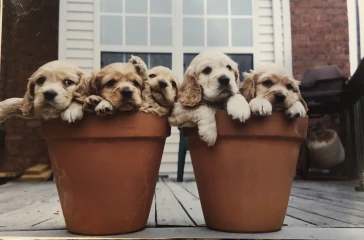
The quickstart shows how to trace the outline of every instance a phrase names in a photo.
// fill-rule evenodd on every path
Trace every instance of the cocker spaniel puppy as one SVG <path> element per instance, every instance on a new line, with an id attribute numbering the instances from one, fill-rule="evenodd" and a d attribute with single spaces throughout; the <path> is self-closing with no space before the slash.
<path id="1" fill-rule="evenodd" d="M 94 111 L 99 115 L 110 115 L 117 111 L 135 111 L 139 109 L 142 103 L 141 93 L 144 82 L 148 80 L 147 72 L 147 68 L 143 60 L 136 56 L 132 56 L 128 63 L 113 63 L 106 66 L 99 71 L 90 79 L 88 92 L 89 96 L 85 100 L 84 109 L 88 111 Z"/>
<path id="2" fill-rule="evenodd" d="M 206 142 L 208 146 L 214 145 L 217 135 L 215 116 L 216 109 L 226 109 L 228 113 L 233 119 L 237 119 L 244 123 L 249 118 L 251 113 L 247 102 L 244 97 L 240 94 L 238 89 L 239 77 L 239 71 L 236 63 L 223 53 L 215 50 L 209 50 L 201 53 L 194 58 L 184 74 L 184 79 L 179 90 L 179 94 L 178 101 L 175 105 L 172 114 L 169 118 L 169 121 L 172 126 L 183 127 L 192 127 L 197 126 L 199 133 L 201 139 Z"/>
<path id="3" fill-rule="evenodd" d="M 283 68 L 272 63 L 270 64 L 266 64 L 249 73 L 244 73 L 244 80 L 240 88 L 240 91 L 249 102 L 249 105 L 253 114 L 263 116 L 272 114 L 272 111 L 284 111 L 287 116 L 291 118 L 302 117 L 306 116 L 307 110 L 307 106 L 300 93 L 298 85 L 299 83 Z"/>
<path id="4" fill-rule="evenodd" d="M 140 111 L 154 114 L 158 116 L 162 116 L 169 115 L 174 105 L 178 98 L 178 89 L 180 84 L 177 78 L 170 69 L 162 66 L 158 66 L 148 70 L 148 80 L 144 84 L 144 88 L 142 93 L 143 101 Z"/>
<path id="5" fill-rule="evenodd" d="M 63 120 L 70 122 L 83 118 L 82 103 L 80 95 L 85 89 L 87 80 L 83 72 L 77 67 L 71 63 L 59 60 L 57 60 L 45 64 L 32 74 L 27 85 L 27 90 L 23 98 L 11 98 L 1 102 L 0 105 L 0 121 L 3 121 L 12 116 L 17 116 L 28 119 L 29 118 L 37 118 L 48 119 L 57 118 L 61 116 Z"/>

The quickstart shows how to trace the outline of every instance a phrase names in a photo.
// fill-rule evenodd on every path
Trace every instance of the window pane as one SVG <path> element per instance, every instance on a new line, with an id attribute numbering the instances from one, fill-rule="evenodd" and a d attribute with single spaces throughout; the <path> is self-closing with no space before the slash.
<path id="1" fill-rule="evenodd" d="M 147 17 L 126 17 L 126 45 L 147 45 L 147 39 L 148 38 L 147 31 Z"/>
<path id="2" fill-rule="evenodd" d="M 125 2 L 126 13 L 147 13 L 147 0 L 124 0 Z"/>
<path id="3" fill-rule="evenodd" d="M 126 62 L 130 59 L 131 55 L 134 55 L 140 57 L 147 64 L 148 68 L 151 68 L 157 66 L 163 66 L 167 67 L 171 69 L 172 67 L 172 54 L 170 53 L 130 53 L 110 52 L 102 52 L 101 55 L 101 67 L 103 67 L 112 63 L 119 62 Z"/>
<path id="4" fill-rule="evenodd" d="M 202 0 L 182 0 L 183 2 L 183 14 L 186 15 L 204 15 L 204 1 Z"/>
<path id="5" fill-rule="evenodd" d="M 207 0 L 207 14 L 210 15 L 228 15 L 228 1 L 226 0 Z"/>
<path id="6" fill-rule="evenodd" d="M 210 46 L 228 46 L 228 19 L 208 19 L 207 22 L 207 45 Z"/>
<path id="7" fill-rule="evenodd" d="M 156 66 L 162 66 L 167 67 L 171 69 L 172 67 L 172 55 L 168 53 L 162 54 L 163 53 L 159 53 L 155 54 L 150 54 L 150 57 L 149 68 L 152 68 Z"/>
<path id="8" fill-rule="evenodd" d="M 101 0 L 100 4 L 101 12 L 107 12 L 122 13 L 122 0 Z"/>
<path id="9" fill-rule="evenodd" d="M 172 0 L 150 0 L 150 12 L 153 14 L 172 14 Z"/>
<path id="10" fill-rule="evenodd" d="M 188 54 L 184 54 L 184 61 L 183 63 L 184 73 L 188 67 L 193 59 L 199 54 L 195 53 L 197 54 L 190 53 Z"/>
<path id="11" fill-rule="evenodd" d="M 204 19 L 202 18 L 184 18 L 183 21 L 183 45 L 186 46 L 204 46 Z"/>
<path id="12" fill-rule="evenodd" d="M 161 46 L 166 45 L 171 46 L 172 44 L 172 18 L 168 17 L 151 17 L 150 20 L 150 25 L 151 45 L 157 45 Z"/>
<path id="13" fill-rule="evenodd" d="M 231 20 L 232 32 L 232 46 L 253 46 L 253 34 L 252 23 L 252 19 L 233 19 Z"/>
<path id="14" fill-rule="evenodd" d="M 122 17 L 120 16 L 101 16 L 100 27 L 100 40 L 101 44 L 119 45 L 123 45 L 122 38 Z"/>
<path id="15" fill-rule="evenodd" d="M 251 54 L 227 54 L 228 56 L 238 63 L 238 67 L 240 76 L 240 81 L 242 81 L 242 72 L 247 72 L 253 69 L 253 55 Z"/>
<path id="16" fill-rule="evenodd" d="M 231 0 L 231 14 L 234 15 L 252 15 L 252 0 Z"/>

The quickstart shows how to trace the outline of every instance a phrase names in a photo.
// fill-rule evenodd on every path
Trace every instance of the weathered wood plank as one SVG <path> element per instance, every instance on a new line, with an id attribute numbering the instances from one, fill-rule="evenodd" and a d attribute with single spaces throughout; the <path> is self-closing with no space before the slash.
<path id="1" fill-rule="evenodd" d="M 293 188 L 310 190 L 325 193 L 338 194 L 352 196 L 360 197 L 364 197 L 364 192 L 357 192 L 353 189 L 356 185 L 356 183 L 349 181 L 351 182 L 322 182 L 314 181 L 316 182 L 306 181 L 294 181 L 293 184 Z"/>
<path id="2" fill-rule="evenodd" d="M 313 191 L 299 189 L 301 190 L 296 189 L 292 189 L 291 191 L 291 195 L 294 196 L 306 199 L 314 200 L 315 201 L 343 207 L 351 209 L 355 209 L 360 211 L 364 211 L 364 202 L 357 201 L 353 200 L 344 199 L 337 197 L 330 196 L 323 193 L 311 192 Z"/>
<path id="3" fill-rule="evenodd" d="M 286 215 L 284 221 L 284 226 L 293 227 L 316 227 L 316 226 L 310 223 L 306 222 L 303 221 Z"/>
<path id="4" fill-rule="evenodd" d="M 306 211 L 329 217 L 337 220 L 351 224 L 360 226 L 364 226 L 364 218 L 357 216 L 363 213 L 359 211 L 351 209 L 344 208 L 327 204 L 321 203 L 314 201 L 300 198 L 291 196 L 289 202 L 289 206 Z"/>
<path id="5" fill-rule="evenodd" d="M 179 228 L 147 228 L 141 231 L 129 234 L 108 236 L 103 236 L 102 239 L 138 238 L 139 239 L 166 239 L 201 238 L 224 239 L 293 239 L 291 240 L 306 239 L 310 240 L 312 239 L 349 240 L 363 239 L 364 233 L 364 228 L 304 228 L 296 227 L 298 228 L 283 227 L 281 231 L 269 233 L 254 234 L 231 233 L 214 231 L 203 227 L 187 227 L 182 230 Z M 0 232 L 0 237 L 20 237 L 43 238 L 63 239 L 68 238 L 73 239 L 80 238 L 80 236 L 70 233 L 65 230 L 54 230 L 52 231 L 26 231 Z M 100 239 L 100 236 L 81 236 L 84 239 Z"/>
<path id="6" fill-rule="evenodd" d="M 193 195 L 198 198 L 199 198 L 199 195 L 197 187 L 196 182 L 183 182 L 182 181 L 181 186 L 184 188 Z"/>
<path id="7" fill-rule="evenodd" d="M 197 226 L 205 226 L 205 222 L 203 214 L 201 207 L 200 200 L 185 189 L 175 183 L 171 181 L 165 180 L 165 183 L 169 188 L 188 214 L 193 221 Z"/>
<path id="8" fill-rule="evenodd" d="M 287 215 L 310 223 L 315 225 L 319 227 L 329 227 L 334 228 L 341 227 L 339 228 L 348 227 L 355 227 L 354 225 L 346 223 L 336 220 L 322 216 L 312 213 L 298 209 L 292 208 L 293 207 L 288 207 L 287 211 Z"/>
<path id="9" fill-rule="evenodd" d="M 149 227 L 155 227 L 156 225 L 156 214 L 155 216 L 156 210 L 156 200 L 155 202 L 156 196 L 154 195 L 152 204 L 150 212 L 147 223 L 148 228 Z"/>
<path id="10" fill-rule="evenodd" d="M 158 182 L 156 188 L 156 202 L 157 226 L 194 226 L 194 224 L 183 209 L 168 187 L 162 182 Z"/>

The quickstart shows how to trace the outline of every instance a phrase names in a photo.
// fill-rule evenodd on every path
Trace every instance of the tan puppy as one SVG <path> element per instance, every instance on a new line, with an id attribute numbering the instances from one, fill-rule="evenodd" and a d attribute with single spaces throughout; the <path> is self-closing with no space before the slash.
<path id="1" fill-rule="evenodd" d="M 142 106 L 140 110 L 144 112 L 149 113 L 155 114 L 158 116 L 164 116 L 169 114 L 173 108 L 174 104 L 178 98 L 178 89 L 180 84 L 177 78 L 172 71 L 168 68 L 162 66 L 158 66 L 148 70 L 148 80 L 144 84 L 144 88 L 142 93 L 143 101 Z"/>
<path id="2" fill-rule="evenodd" d="M 142 103 L 141 93 L 144 82 L 147 80 L 147 68 L 144 62 L 139 57 L 133 56 L 128 63 L 113 63 L 108 65 L 103 68 L 92 77 L 89 83 L 89 89 L 88 94 L 91 95 L 85 99 L 84 109 L 90 111 L 94 111 L 99 115 L 108 115 L 112 114 L 116 111 L 135 111 L 139 109 Z"/>
<path id="3" fill-rule="evenodd" d="M 12 116 L 17 116 L 25 118 L 37 118 L 48 119 L 57 118 L 61 116 L 63 120 L 70 122 L 83 118 L 82 102 L 79 98 L 80 94 L 85 90 L 87 80 L 83 72 L 77 67 L 71 63 L 59 60 L 57 60 L 45 64 L 32 74 L 28 81 L 27 90 L 23 99 L 19 98 L 14 98 L 8 99 L 0 103 L 0 121 L 3 121 Z"/>
<path id="4" fill-rule="evenodd" d="M 242 122 L 246 121 L 250 116 L 250 111 L 248 103 L 238 90 L 239 76 L 238 65 L 222 52 L 211 50 L 199 54 L 193 60 L 185 73 L 183 82 L 179 90 L 179 98 L 174 107 L 173 113 L 169 119 L 171 126 L 188 127 L 198 126 L 200 138 L 206 142 L 208 146 L 214 145 L 217 137 L 217 133 L 215 117 L 215 113 L 216 109 L 226 109 L 229 115 L 234 119 L 238 119 Z"/>
<path id="5" fill-rule="evenodd" d="M 244 80 L 240 88 L 240 91 L 249 102 L 249 105 L 253 114 L 262 116 L 271 115 L 273 110 L 279 111 L 283 109 L 287 116 L 292 118 L 297 117 L 302 117 L 306 116 L 307 106 L 300 93 L 298 85 L 300 83 L 294 79 L 285 69 L 274 64 L 270 63 L 271 64 L 266 64 L 249 73 L 244 73 Z"/>

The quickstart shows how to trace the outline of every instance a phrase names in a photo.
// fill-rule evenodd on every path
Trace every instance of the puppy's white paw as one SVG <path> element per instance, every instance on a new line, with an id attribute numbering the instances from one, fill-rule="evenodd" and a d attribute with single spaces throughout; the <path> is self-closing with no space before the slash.
<path id="1" fill-rule="evenodd" d="M 238 94 L 234 95 L 235 96 L 230 97 L 227 103 L 227 110 L 228 114 L 233 118 L 231 119 L 237 119 L 241 122 L 244 122 L 251 117 L 251 113 L 249 105 L 246 100 L 242 95 Z"/>
<path id="2" fill-rule="evenodd" d="M 263 98 L 255 98 L 250 101 L 249 106 L 251 110 L 251 112 L 255 115 L 264 116 L 271 115 L 272 113 L 272 107 L 271 103 L 267 100 Z"/>
<path id="3" fill-rule="evenodd" d="M 71 104 L 66 110 L 61 113 L 61 117 L 64 121 L 68 121 L 69 123 L 74 122 L 77 120 L 78 120 L 82 119 L 83 115 L 83 112 L 82 105 L 74 103 L 75 104 Z"/>
<path id="4" fill-rule="evenodd" d="M 199 129 L 199 133 L 200 139 L 204 141 L 208 146 L 209 147 L 214 145 L 216 141 L 217 137 L 217 132 L 215 128 L 215 131 L 209 130 L 211 131 L 201 131 L 201 129 Z"/>
<path id="5" fill-rule="evenodd" d="M 292 106 L 285 110 L 285 114 L 290 118 L 306 117 L 306 110 L 302 103 L 299 101 L 298 101 L 292 105 Z"/>
<path id="6" fill-rule="evenodd" d="M 142 79 L 144 80 L 147 80 L 147 75 L 146 74 L 147 70 L 147 66 L 143 60 L 139 57 L 137 56 L 133 56 L 133 54 L 129 60 L 129 62 L 133 64 L 135 66 L 138 73 L 144 77 L 142 78 L 146 77 L 146 79 Z"/>
<path id="7" fill-rule="evenodd" d="M 172 126 L 180 127 L 178 125 L 178 123 L 177 119 L 174 115 L 170 115 L 172 116 L 168 117 L 169 124 Z"/>
<path id="8" fill-rule="evenodd" d="M 112 115 L 114 113 L 114 109 L 110 102 L 106 100 L 103 100 L 96 106 L 95 111 L 97 115 L 103 115 L 101 116 Z"/>

